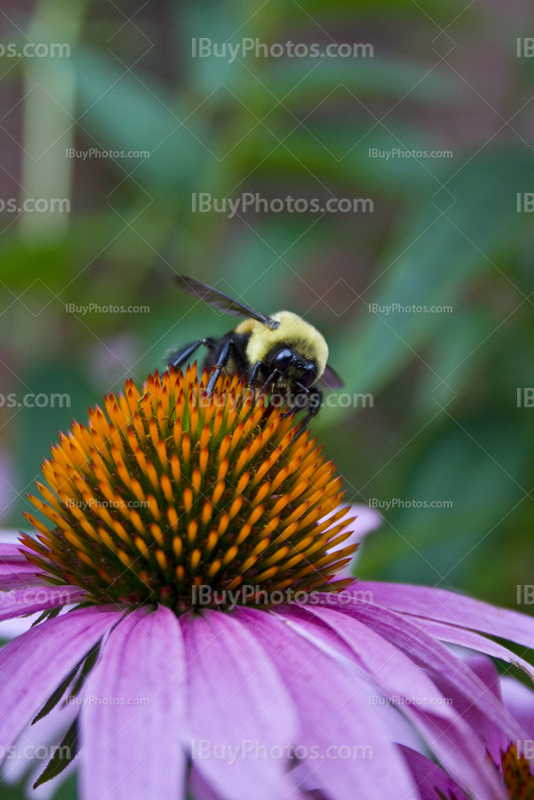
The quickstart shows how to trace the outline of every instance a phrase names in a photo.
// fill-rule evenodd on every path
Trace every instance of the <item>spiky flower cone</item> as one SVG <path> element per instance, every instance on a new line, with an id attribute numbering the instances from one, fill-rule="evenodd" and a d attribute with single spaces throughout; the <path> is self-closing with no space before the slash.
<path id="1" fill-rule="evenodd" d="M 117 399 L 112 393 L 105 398 L 106 414 L 98 407 L 90 409 L 88 429 L 75 421 L 67 437 L 60 433 L 60 443 L 52 448 L 52 459 L 44 462 L 43 471 L 48 486 L 37 484 L 45 502 L 30 496 L 31 502 L 52 522 L 52 530 L 30 515 L 25 515 L 39 532 L 39 542 L 26 536 L 23 543 L 34 551 L 31 560 L 45 571 L 51 582 L 77 584 L 88 590 L 97 601 L 136 604 L 158 601 L 181 613 L 196 603 L 194 587 L 209 586 L 215 592 L 253 587 L 270 593 L 289 588 L 301 591 L 343 589 L 350 581 L 331 582 L 332 577 L 349 559 L 356 545 L 329 553 L 332 547 L 348 538 L 346 508 L 337 510 L 342 498 L 340 478 L 335 478 L 332 463 L 324 460 L 308 433 L 297 438 L 293 415 L 283 419 L 281 408 L 264 408 L 237 378 L 220 378 L 210 399 L 206 397 L 207 373 L 197 380 L 196 366 L 186 371 L 150 375 L 141 396 L 131 380 Z"/>
<path id="2" fill-rule="evenodd" d="M 534 776 L 531 774 L 529 760 L 523 755 L 519 756 L 515 745 L 511 744 L 506 752 L 502 752 L 502 765 L 504 778 L 511 800 L 534 800 Z"/>

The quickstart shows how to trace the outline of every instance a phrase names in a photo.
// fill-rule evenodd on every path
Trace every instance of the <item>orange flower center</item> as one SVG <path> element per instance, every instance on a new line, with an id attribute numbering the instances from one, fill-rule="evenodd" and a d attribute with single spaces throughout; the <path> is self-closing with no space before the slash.
<path id="1" fill-rule="evenodd" d="M 341 479 L 335 477 L 332 462 L 326 462 L 308 432 L 300 437 L 292 414 L 283 419 L 283 409 L 266 406 L 263 398 L 255 397 L 237 377 L 220 378 L 211 397 L 206 397 L 207 373 L 198 380 L 195 366 L 185 373 L 173 371 L 149 376 L 141 395 L 130 380 L 118 398 L 111 394 L 105 398 L 106 415 L 98 406 L 90 411 L 88 428 L 76 422 L 67 436 L 63 435 L 42 467 L 47 485 L 37 484 L 44 501 L 30 496 L 32 502 L 51 524 L 45 525 L 30 514 L 25 515 L 39 532 L 38 541 L 25 535 L 22 542 L 34 551 L 29 560 L 45 570 L 51 582 L 81 584 L 99 602 L 138 603 L 161 602 L 180 613 L 198 603 L 200 588 L 211 606 L 220 603 L 219 593 L 231 591 L 249 600 L 259 592 L 338 590 L 351 581 L 332 582 L 332 577 L 354 552 L 355 544 L 331 554 L 331 548 L 348 538 L 346 508 L 338 509 L 342 499 Z"/>

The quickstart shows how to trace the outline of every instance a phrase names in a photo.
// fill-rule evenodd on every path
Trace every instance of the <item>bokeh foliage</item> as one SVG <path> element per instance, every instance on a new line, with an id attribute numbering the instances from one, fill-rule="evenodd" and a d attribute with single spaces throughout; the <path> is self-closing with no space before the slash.
<path id="1" fill-rule="evenodd" d="M 268 312 L 285 306 L 304 315 L 325 333 L 331 349 L 331 363 L 345 377 L 348 393 L 372 393 L 374 407 L 324 409 L 314 427 L 345 476 L 348 500 L 452 501 L 452 508 L 385 509 L 382 529 L 367 540 L 358 568 L 362 576 L 452 586 L 513 607 L 518 583 L 529 583 L 534 570 L 532 500 L 534 409 L 516 407 L 516 389 L 534 384 L 532 217 L 516 211 L 516 194 L 533 191 L 532 120 L 528 107 L 505 124 L 529 99 L 533 83 L 530 61 L 516 58 L 516 36 L 529 35 L 520 19 L 479 3 L 468 8 L 445 0 L 314 0 L 305 4 L 291 0 L 202 0 L 129 5 L 128 9 L 95 0 L 42 0 L 17 16 L 19 30 L 4 23 L 3 41 L 69 41 L 71 59 L 0 61 L 5 117 L 17 116 L 21 145 L 20 162 L 6 165 L 18 197 L 42 187 L 64 188 L 73 205 L 66 226 L 3 215 L 0 242 L 1 394 L 68 392 L 72 398 L 71 409 L 0 408 L 3 453 L 9 461 L 8 478 L 18 492 L 3 515 L 3 526 L 21 526 L 25 496 L 58 432 L 131 375 L 140 383 L 149 371 L 163 366 L 165 353 L 180 342 L 226 331 L 233 323 L 175 291 L 170 278 L 177 271 L 221 286 Z M 257 37 L 263 42 L 372 42 L 376 55 L 365 59 L 192 59 L 191 37 L 208 37 L 219 43 Z M 192 214 L 191 197 L 194 192 L 234 198 L 248 191 L 267 197 L 372 198 L 373 214 L 245 214 L 230 220 L 223 214 Z M 369 158 L 369 149 L 453 150 L 453 159 Z M 149 305 L 147 314 L 66 314 L 68 305 Z M 150 158 L 66 159 L 65 148 L 150 152 Z M 453 306 L 451 314 L 370 314 L 373 305 Z M 483 77 L 475 67 L 483 54 L 489 60 Z"/>

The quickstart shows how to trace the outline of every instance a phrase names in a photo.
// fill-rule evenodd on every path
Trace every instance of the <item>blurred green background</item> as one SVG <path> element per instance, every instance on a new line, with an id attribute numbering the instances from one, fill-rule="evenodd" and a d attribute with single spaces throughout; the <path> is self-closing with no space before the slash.
<path id="1" fill-rule="evenodd" d="M 372 394 L 372 407 L 325 408 L 313 426 L 345 477 L 348 500 L 359 503 L 417 501 L 428 507 L 383 507 L 384 524 L 365 543 L 357 571 L 364 577 L 456 587 L 498 604 L 516 605 L 516 584 L 530 584 L 534 574 L 533 521 L 534 408 L 517 406 L 517 391 L 534 386 L 534 226 L 527 193 L 534 191 L 533 60 L 526 37 L 534 36 L 534 15 L 527 2 L 450 2 L 446 0 L 297 0 L 104 2 L 97 0 L 45 0 L 35 3 L 6 0 L 0 21 L 0 137 L 2 142 L 0 268 L 0 394 L 16 394 L 15 407 L 0 406 L 0 524 L 20 528 L 28 492 L 57 434 L 130 376 L 140 384 L 174 345 L 228 330 L 236 323 L 180 293 L 170 282 L 174 272 L 189 274 L 239 296 L 267 313 L 288 307 L 323 330 L 330 346 L 332 366 L 344 377 L 348 394 Z M 235 199 L 247 191 L 265 198 L 350 198 L 371 199 L 373 210 L 344 213 L 192 213 L 193 193 Z M 372 44 L 355 57 L 282 57 L 192 58 L 192 38 L 234 45 L 249 37 L 265 43 Z M 7 210 L 10 199 L 69 199 L 70 213 Z M 8 56 L 8 44 L 19 52 L 27 44 L 69 43 L 69 56 Z M 18 406 L 27 394 L 69 393 L 71 408 Z M 67 312 L 66 305 L 149 306 L 146 313 Z M 450 151 L 451 157 L 370 157 L 371 150 Z M 452 306 L 452 313 L 387 313 L 391 306 Z M 113 157 L 81 154 L 92 149 L 124 153 Z"/>

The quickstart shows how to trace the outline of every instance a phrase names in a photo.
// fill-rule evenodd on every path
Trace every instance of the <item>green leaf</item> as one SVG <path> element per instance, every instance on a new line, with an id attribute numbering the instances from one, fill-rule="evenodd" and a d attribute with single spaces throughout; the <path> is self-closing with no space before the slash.
<path id="1" fill-rule="evenodd" d="M 31 626 L 32 628 L 44 621 L 50 619 L 52 619 L 59 615 L 63 607 L 61 606 L 54 608 L 45 610 L 38 618 L 38 619 L 33 622 Z M 24 616 L 30 616 L 29 614 Z"/>
<path id="2" fill-rule="evenodd" d="M 99 641 L 91 651 L 86 658 L 81 669 L 80 673 L 72 690 L 71 696 L 74 696 L 78 694 L 82 688 L 88 676 L 96 664 L 97 663 L 100 651 L 101 644 Z"/>
<path id="3" fill-rule="evenodd" d="M 481 367 L 484 361 L 491 357 L 499 334 L 498 328 L 500 320 L 481 306 L 457 310 L 452 314 L 443 314 L 442 325 L 425 355 L 425 361 L 431 369 L 424 368 L 412 408 L 413 419 L 418 425 L 434 416 L 440 407 L 446 407 L 449 414 L 463 399 L 463 395 L 473 389 L 473 377 Z M 497 328 L 497 336 L 492 337 Z"/>
<path id="4" fill-rule="evenodd" d="M 27 794 L 24 785 L 14 786 L 7 784 L 4 779 L 2 782 L 2 800 L 27 800 Z"/>
<path id="5" fill-rule="evenodd" d="M 52 800 L 77 800 L 78 796 L 77 785 L 77 774 L 70 774 L 61 784 L 53 796 Z"/>
<path id="6" fill-rule="evenodd" d="M 0 280 L 14 290 L 21 288 L 27 289 L 29 285 L 35 281 L 42 281 L 43 275 L 46 275 L 46 283 L 53 289 L 62 288 L 68 276 L 70 267 L 67 250 L 64 245 L 59 244 L 54 246 L 33 248 L 23 245 L 13 229 L 11 229 L 0 239 L 2 243 L 0 247 Z"/>
<path id="7" fill-rule="evenodd" d="M 71 683 L 74 679 L 79 668 L 78 664 L 71 672 L 54 692 L 45 704 L 41 710 L 32 721 L 32 725 L 47 716 L 56 706 L 60 701 Z"/>
<path id="8" fill-rule="evenodd" d="M 56 777 L 66 769 L 78 753 L 79 746 L 78 729 L 78 721 L 75 719 L 55 753 L 43 772 L 33 786 L 34 789 Z"/>
<path id="9" fill-rule="evenodd" d="M 49 714 L 60 701 L 73 680 L 78 676 L 75 684 L 69 696 L 74 696 L 78 694 L 84 683 L 87 677 L 97 662 L 100 649 L 100 643 L 98 643 L 82 661 L 76 666 L 55 691 L 32 722 L 32 725 Z"/>
<path id="10" fill-rule="evenodd" d="M 330 23 L 341 20 L 350 21 L 360 20 L 366 16 L 379 17 L 386 15 L 387 21 L 398 17 L 402 20 L 413 17 L 423 22 L 432 20 L 436 23 L 449 23 L 466 9 L 454 0 L 421 0 L 416 3 L 411 0 L 359 0 L 357 4 L 350 0 L 332 0 L 327 4 L 322 0 L 308 0 L 305 7 L 307 20 L 313 19 L 317 24 L 324 24 L 325 18 Z M 296 3 L 292 0 L 283 0 L 289 15 L 302 21 L 304 14 L 301 5 Z"/>
<path id="11" fill-rule="evenodd" d="M 181 32 L 184 22 L 181 16 L 176 26 L 180 31 L 178 46 L 187 59 L 191 81 L 195 91 L 204 96 L 214 91 L 223 83 L 234 91 L 239 91 L 239 85 L 247 80 L 246 70 L 236 59 L 230 64 L 231 54 L 227 57 L 200 57 L 199 39 L 209 39 L 218 46 L 218 52 L 222 52 L 220 48 L 225 43 L 229 43 L 233 48 L 250 34 L 243 23 L 242 9 L 236 4 L 221 2 L 203 2 L 199 0 L 184 7 L 185 14 L 185 33 Z M 196 40 L 196 54 L 193 58 L 193 40 Z"/>
<path id="12" fill-rule="evenodd" d="M 406 99 L 407 103 L 420 102 L 435 104 L 453 101 L 458 102 L 466 94 L 465 85 L 431 64 L 421 64 L 376 54 L 372 57 L 331 58 L 325 57 L 283 59 L 283 64 L 277 63 L 272 71 L 262 76 L 262 80 L 279 99 L 286 98 L 285 103 L 294 111 L 304 102 L 324 100 L 327 94 L 342 84 L 349 98 L 352 93 L 357 93 L 358 98 L 367 96 Z M 234 67 L 243 69 L 238 63 Z"/>
<path id="13" fill-rule="evenodd" d="M 451 584 L 468 586 L 472 568 L 481 558 L 485 548 L 491 546 L 492 536 L 498 536 L 499 526 L 523 497 L 523 477 L 531 463 L 532 435 L 526 437 L 524 427 L 503 417 L 493 416 L 469 422 L 463 420 L 457 425 L 452 419 L 441 434 L 432 438 L 422 453 L 417 455 L 412 464 L 404 464 L 402 479 L 393 492 L 407 505 L 403 508 L 381 509 L 386 521 L 380 530 L 366 541 L 358 567 L 358 574 L 363 577 L 372 574 L 386 580 L 437 585 L 445 575 L 444 587 Z M 431 502 L 452 503 L 452 507 L 430 507 Z M 427 503 L 427 507 L 413 507 L 412 502 Z"/>
<path id="14" fill-rule="evenodd" d="M 87 419 L 87 407 L 94 399 L 94 394 L 86 381 L 87 375 L 79 361 L 79 351 L 77 355 L 78 362 L 58 364 L 51 361 L 39 362 L 37 369 L 31 371 L 26 367 L 24 382 L 20 381 L 15 382 L 12 391 L 17 393 L 17 400 L 21 401 L 30 387 L 35 395 L 44 394 L 49 397 L 53 394 L 66 395 L 70 398 L 70 404 L 65 396 L 52 407 L 51 403 L 46 408 L 46 413 L 37 407 L 23 406 L 10 409 L 11 426 L 18 436 L 18 461 L 20 485 L 30 487 L 36 479 L 40 479 L 41 471 L 40 466 L 43 458 L 49 451 L 50 446 L 58 440 L 58 430 L 65 430 L 73 419 Z M 23 496 L 12 503 L 11 510 L 15 524 L 20 524 L 19 511 L 28 508 L 28 503 Z"/>
<path id="15" fill-rule="evenodd" d="M 496 151 L 459 164 L 440 173 L 441 183 L 447 182 L 445 189 L 436 181 L 435 195 L 426 194 L 421 198 L 418 211 L 402 226 L 404 231 L 394 248 L 377 268 L 374 294 L 366 293 L 359 304 L 360 316 L 356 323 L 344 331 L 343 339 L 356 342 L 351 352 L 345 355 L 348 376 L 347 391 L 376 393 L 411 361 L 417 359 L 418 350 L 439 330 L 444 315 L 436 313 L 370 313 L 368 304 L 375 304 L 380 308 L 445 305 L 459 306 L 463 291 L 468 283 L 481 274 L 498 275 L 494 262 L 506 248 L 512 248 L 525 220 L 516 210 L 516 193 L 530 190 L 531 155 L 522 152 Z M 334 408 L 328 420 L 340 419 L 349 412 Z M 333 343 L 334 354 L 341 347 Z"/>
<path id="16" fill-rule="evenodd" d="M 187 109 L 171 97 L 167 89 L 148 76 L 136 77 L 130 72 L 126 73 L 122 65 L 99 51 L 87 49 L 72 55 L 75 66 L 82 126 L 94 136 L 94 141 L 87 142 L 84 148 L 112 149 L 123 153 L 147 151 L 150 156 L 134 158 L 119 156 L 117 160 L 123 167 L 118 173 L 123 177 L 132 172 L 134 180 L 159 191 L 178 188 L 185 194 L 189 194 L 206 151 L 201 142 L 207 144 L 210 138 L 197 115 L 186 120 L 193 109 Z M 146 205 L 150 205 L 151 197 L 146 195 Z"/>
<path id="17" fill-rule="evenodd" d="M 281 218 L 274 223 L 265 219 L 254 223 L 252 232 L 249 228 L 231 247 L 225 259 L 224 274 L 230 286 L 238 292 L 244 292 L 244 300 L 254 307 L 265 309 L 265 313 L 274 313 L 287 303 L 284 297 L 294 285 L 297 296 L 305 286 L 306 274 L 310 262 L 321 243 L 320 232 L 311 228 L 314 220 L 304 215 L 296 215 L 295 218 Z"/>
<path id="18" fill-rule="evenodd" d="M 260 131 L 257 137 L 254 157 L 246 165 L 247 169 L 253 169 L 265 180 L 272 180 L 272 174 L 282 174 L 289 177 L 303 179 L 318 189 L 317 181 L 338 182 L 332 190 L 339 196 L 344 192 L 367 192 L 377 205 L 380 201 L 377 193 L 394 193 L 402 196 L 404 204 L 408 192 L 417 191 L 417 198 L 422 194 L 425 198 L 434 191 L 436 182 L 428 168 L 429 160 L 409 157 L 373 157 L 373 150 L 382 153 L 389 151 L 431 151 L 444 148 L 437 142 L 407 126 L 388 120 L 387 130 L 376 121 L 371 114 L 364 111 L 353 121 L 339 118 L 335 129 L 321 120 L 308 119 L 300 126 L 292 125 L 290 129 L 277 132 L 284 144 L 273 148 L 272 137 Z M 344 103 L 347 97 L 340 88 L 336 93 L 341 95 Z"/>

